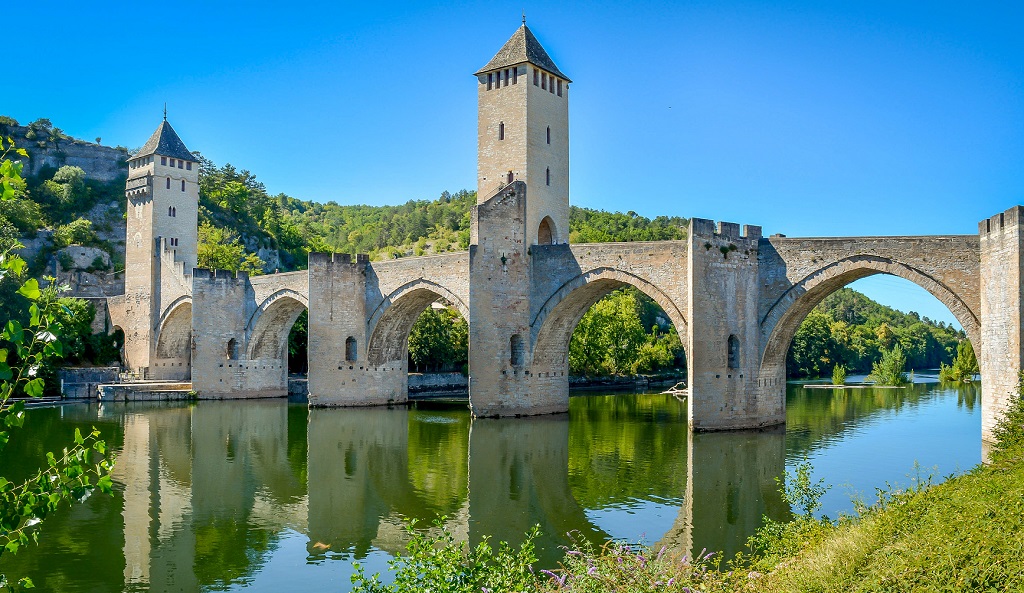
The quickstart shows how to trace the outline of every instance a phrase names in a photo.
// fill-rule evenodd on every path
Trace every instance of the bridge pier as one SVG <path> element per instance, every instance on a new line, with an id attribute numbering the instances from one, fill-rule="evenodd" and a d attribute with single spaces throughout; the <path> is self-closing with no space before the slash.
<path id="1" fill-rule="evenodd" d="M 473 243 L 470 247 L 469 272 L 470 345 L 469 360 L 470 375 L 469 383 L 471 411 L 480 417 L 526 415 L 567 412 L 569 403 L 568 368 L 535 370 L 530 318 L 531 302 L 532 259 L 526 241 L 526 183 L 517 181 L 505 187 L 485 202 L 474 207 Z"/>
<path id="2" fill-rule="evenodd" d="M 758 245 L 761 235 L 761 227 L 746 225 L 741 235 L 739 224 L 719 222 L 717 228 L 711 220 L 691 219 L 688 237 L 689 253 L 687 318 L 690 324 L 687 340 L 687 362 L 689 382 L 689 422 L 692 429 L 698 431 L 728 430 L 754 428 L 784 423 L 785 380 L 777 381 L 772 368 L 768 377 L 762 378 L 760 371 L 760 330 L 758 322 L 760 287 Z"/>
<path id="3" fill-rule="evenodd" d="M 318 305 L 310 306 L 308 318 L 308 372 L 309 404 L 314 407 L 379 405 L 405 402 L 408 398 L 408 364 L 406 360 L 387 361 L 371 365 L 367 358 L 367 322 L 366 271 L 369 261 L 367 255 L 359 255 L 354 259 L 348 254 L 310 253 L 309 258 L 309 301 Z"/>
<path id="4" fill-rule="evenodd" d="M 993 441 L 992 431 L 1016 392 L 1018 378 L 1024 366 L 1024 343 L 1022 337 L 1024 322 L 1024 256 L 1024 207 L 1017 206 L 979 222 L 980 258 L 981 342 L 977 350 L 983 385 L 982 394 L 982 437 L 984 441 Z"/>

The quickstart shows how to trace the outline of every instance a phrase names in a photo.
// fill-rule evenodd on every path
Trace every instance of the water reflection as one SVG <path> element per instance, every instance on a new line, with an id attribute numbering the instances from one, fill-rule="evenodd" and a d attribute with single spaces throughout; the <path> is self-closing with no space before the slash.
<path id="1" fill-rule="evenodd" d="M 666 395 L 573 397 L 569 415 L 509 420 L 470 419 L 466 410 L 376 409 L 306 410 L 305 406 L 281 401 L 205 402 L 191 406 L 151 404 L 80 406 L 34 410 L 28 415 L 32 439 L 12 440 L 3 460 L 5 475 L 24 474 L 48 450 L 60 447 L 79 428 L 97 425 L 118 453 L 116 497 L 96 497 L 49 517 L 38 548 L 4 559 L 4 571 L 33 577 L 42 591 L 188 591 L 280 588 L 280 583 L 304 581 L 311 587 L 343 588 L 352 560 L 366 561 L 374 571 L 407 544 L 406 519 L 428 523 L 440 515 L 457 538 L 475 545 L 485 536 L 517 543 L 533 524 L 542 526 L 538 549 L 542 565 L 555 565 L 571 533 L 597 544 L 611 538 L 665 545 L 681 551 L 720 550 L 734 554 L 766 515 L 781 520 L 789 515 L 774 482 L 789 463 L 811 453 L 817 469 L 836 474 L 854 468 L 879 486 L 891 478 L 878 472 L 878 454 L 870 454 L 873 470 L 860 468 L 851 447 L 863 454 L 874 440 L 891 449 L 918 443 L 937 448 L 919 433 L 934 434 L 937 441 L 980 442 L 976 388 L 944 390 L 932 385 L 910 389 L 831 393 L 793 388 L 789 398 L 789 430 L 696 434 L 688 432 L 684 404 Z M 911 464 L 901 457 L 891 463 L 904 471 Z M 878 437 L 882 428 L 907 437 Z"/>

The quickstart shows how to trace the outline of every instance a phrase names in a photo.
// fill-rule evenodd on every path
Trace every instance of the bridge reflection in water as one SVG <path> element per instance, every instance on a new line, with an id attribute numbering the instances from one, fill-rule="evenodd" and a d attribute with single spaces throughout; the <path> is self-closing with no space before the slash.
<path id="1" fill-rule="evenodd" d="M 352 560 L 361 560 L 377 571 L 407 544 L 406 519 L 428 523 L 440 515 L 457 539 L 475 544 L 485 536 L 518 543 L 533 524 L 542 526 L 538 549 L 542 565 L 556 565 L 570 532 L 597 545 L 613 537 L 691 552 L 703 548 L 735 553 L 766 515 L 780 520 L 789 516 L 774 479 L 785 471 L 788 435 L 780 430 L 702 434 L 688 431 L 684 405 L 667 396 L 574 397 L 570 414 L 512 420 L 471 420 L 466 410 L 378 409 L 312 409 L 279 401 L 204 402 L 190 407 L 163 405 L 76 406 L 32 411 L 29 419 L 40 441 L 12 444 L 14 460 L 57 446 L 74 427 L 98 425 L 119 452 L 116 497 L 96 497 L 49 518 L 39 548 L 4 560 L 3 570 L 32 576 L 43 590 L 201 590 L 264 582 L 346 583 Z M 905 395 L 869 394 L 842 397 L 791 396 L 791 421 L 789 455 L 800 454 L 886 411 L 918 406 L 932 397 L 927 390 L 909 390 Z M 973 409 L 976 393 L 960 393 L 960 405 Z"/>

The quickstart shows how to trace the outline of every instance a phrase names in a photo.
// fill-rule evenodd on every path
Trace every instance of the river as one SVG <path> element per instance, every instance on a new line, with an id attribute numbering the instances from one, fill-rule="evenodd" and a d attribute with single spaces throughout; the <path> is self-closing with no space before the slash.
<path id="1" fill-rule="evenodd" d="M 980 395 L 977 386 L 947 387 L 922 374 L 908 389 L 820 390 L 789 384 L 786 427 L 752 432 L 693 434 L 687 430 L 685 402 L 660 394 L 589 394 L 572 397 L 569 415 L 501 420 L 471 420 L 468 410 L 427 404 L 387 409 L 316 409 L 282 400 L 203 402 L 196 404 L 83 404 L 35 409 L 4 453 L 2 475 L 18 478 L 71 438 L 74 428 L 98 427 L 117 454 L 115 496 L 96 496 L 47 518 L 38 545 L 4 557 L 0 572 L 33 578 L 39 591 L 214 591 L 347 590 L 355 560 L 375 573 L 406 545 L 406 520 L 428 525 L 439 516 L 456 537 L 474 544 L 484 536 L 517 542 L 534 523 L 542 527 L 538 547 L 541 565 L 554 567 L 570 534 L 597 543 L 614 538 L 683 550 L 737 552 L 765 516 L 785 520 L 790 512 L 774 480 L 806 457 L 831 488 L 824 498 L 822 512 L 832 517 L 854 509 L 854 498 L 873 502 L 876 488 L 905 487 L 922 478 L 937 481 L 980 462 Z"/>

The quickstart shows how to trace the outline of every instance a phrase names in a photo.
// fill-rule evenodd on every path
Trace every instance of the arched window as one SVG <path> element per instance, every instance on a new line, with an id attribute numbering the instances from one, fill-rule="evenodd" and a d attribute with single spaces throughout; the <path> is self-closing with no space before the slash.
<path id="1" fill-rule="evenodd" d="M 513 334 L 510 339 L 510 362 L 512 366 L 519 366 L 523 365 L 524 359 L 524 344 L 522 338 L 519 334 Z"/>
<path id="2" fill-rule="evenodd" d="M 181 180 L 181 191 L 184 192 L 185 190 L 185 180 Z"/>
<path id="3" fill-rule="evenodd" d="M 173 216 L 172 211 L 172 207 L 169 206 L 168 209 L 168 217 Z"/>
<path id="4" fill-rule="evenodd" d="M 550 186 L 550 168 L 546 168 L 546 185 Z"/>
<path id="5" fill-rule="evenodd" d="M 505 126 L 503 122 L 499 122 L 499 140 L 504 140 L 505 138 Z"/>
<path id="6" fill-rule="evenodd" d="M 549 125 L 546 130 L 546 140 L 547 144 L 551 145 L 551 130 Z"/>
<path id="7" fill-rule="evenodd" d="M 554 244 L 557 237 L 554 224 L 550 217 L 545 217 L 541 222 L 538 231 L 537 243 L 541 245 Z"/>
<path id="8" fill-rule="evenodd" d="M 507 183 L 511 184 L 514 180 L 514 174 L 511 170 L 507 172 Z"/>
<path id="9" fill-rule="evenodd" d="M 176 207 L 172 207 L 172 217 L 176 217 Z"/>
<path id="10" fill-rule="evenodd" d="M 740 368 L 740 360 L 739 343 L 738 338 L 734 335 L 730 335 L 728 339 L 728 368 L 732 369 L 736 369 Z"/>
<path id="11" fill-rule="evenodd" d="M 237 341 L 233 338 L 228 341 L 226 349 L 226 356 L 228 360 L 233 360 L 238 358 L 238 352 Z"/>
<path id="12" fill-rule="evenodd" d="M 166 180 L 166 189 L 170 189 L 171 179 L 168 177 Z"/>
<path id="13" fill-rule="evenodd" d="M 355 362 L 357 359 L 357 344 L 355 338 L 351 336 L 346 339 L 345 346 L 345 360 L 348 362 Z"/>

